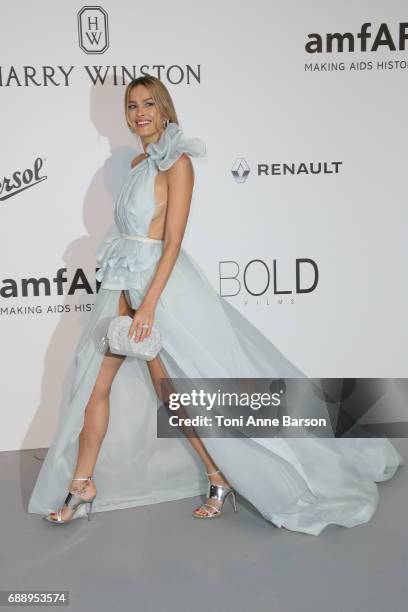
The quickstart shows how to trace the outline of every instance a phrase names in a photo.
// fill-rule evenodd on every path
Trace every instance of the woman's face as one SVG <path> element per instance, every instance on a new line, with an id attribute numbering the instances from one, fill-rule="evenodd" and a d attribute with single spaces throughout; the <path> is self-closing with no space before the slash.
<path id="1" fill-rule="evenodd" d="M 150 142 L 155 141 L 160 135 L 163 129 L 163 120 L 159 110 L 152 98 L 148 89 L 143 85 L 138 85 L 133 87 L 129 94 L 128 107 L 128 118 L 136 134 L 140 136 L 143 141 Z"/>

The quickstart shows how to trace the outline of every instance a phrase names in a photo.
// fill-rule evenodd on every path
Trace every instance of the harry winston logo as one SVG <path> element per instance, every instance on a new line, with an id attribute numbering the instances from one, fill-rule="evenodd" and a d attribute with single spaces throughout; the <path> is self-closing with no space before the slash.
<path id="1" fill-rule="evenodd" d="M 6 177 L 0 180 L 0 201 L 4 201 L 37 184 L 47 179 L 47 176 L 40 176 L 40 171 L 43 165 L 43 160 L 39 157 L 34 160 L 33 168 L 27 168 L 22 171 L 20 170 L 13 172 L 10 178 Z"/>
<path id="2" fill-rule="evenodd" d="M 86 54 L 102 54 L 108 49 L 109 45 L 108 20 L 108 15 L 105 10 L 98 6 L 85 6 L 77 13 L 78 21 L 79 46 Z"/>
<path id="3" fill-rule="evenodd" d="M 231 169 L 232 174 L 235 178 L 236 182 L 241 183 L 245 182 L 250 172 L 250 169 L 248 164 L 244 158 L 240 157 L 235 160 Z"/>

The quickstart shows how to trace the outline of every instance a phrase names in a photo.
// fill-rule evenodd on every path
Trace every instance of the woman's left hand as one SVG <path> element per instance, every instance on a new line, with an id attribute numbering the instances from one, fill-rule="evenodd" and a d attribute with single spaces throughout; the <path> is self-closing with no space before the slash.
<path id="1" fill-rule="evenodd" d="M 134 316 L 133 321 L 129 329 L 128 335 L 131 340 L 133 336 L 136 342 L 143 340 L 151 334 L 151 328 L 153 324 L 154 320 L 155 309 L 152 307 L 142 303 L 136 311 Z"/>

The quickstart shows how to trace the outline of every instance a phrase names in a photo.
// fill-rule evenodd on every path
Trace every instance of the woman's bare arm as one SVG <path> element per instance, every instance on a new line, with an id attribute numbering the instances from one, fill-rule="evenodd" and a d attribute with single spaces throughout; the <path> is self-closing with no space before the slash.
<path id="1" fill-rule="evenodd" d="M 154 275 L 150 283 L 143 300 L 136 312 L 133 323 L 128 334 L 132 336 L 139 322 L 151 323 L 153 319 L 153 313 L 162 292 L 167 282 L 179 254 L 188 219 L 194 183 L 194 170 L 191 160 L 188 155 L 184 154 L 167 170 L 168 189 L 165 231 L 163 241 L 163 251 Z M 135 335 L 137 340 L 142 340 L 145 336 L 150 335 L 150 331 L 143 329 L 139 326 Z"/>
<path id="2" fill-rule="evenodd" d="M 155 307 L 170 275 L 178 256 L 188 219 L 194 183 L 194 173 L 191 159 L 184 153 L 167 172 L 168 186 L 168 202 L 167 206 L 165 230 L 162 255 L 154 276 L 145 295 L 143 303 Z"/>

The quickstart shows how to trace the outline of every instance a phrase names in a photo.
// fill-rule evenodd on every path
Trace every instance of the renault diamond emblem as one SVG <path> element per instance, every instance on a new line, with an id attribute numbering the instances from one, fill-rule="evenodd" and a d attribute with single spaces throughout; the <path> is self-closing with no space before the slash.
<path id="1" fill-rule="evenodd" d="M 248 164 L 244 158 L 241 157 L 236 159 L 231 169 L 232 174 L 235 178 L 236 182 L 241 183 L 245 182 L 250 172 L 250 169 Z"/>

